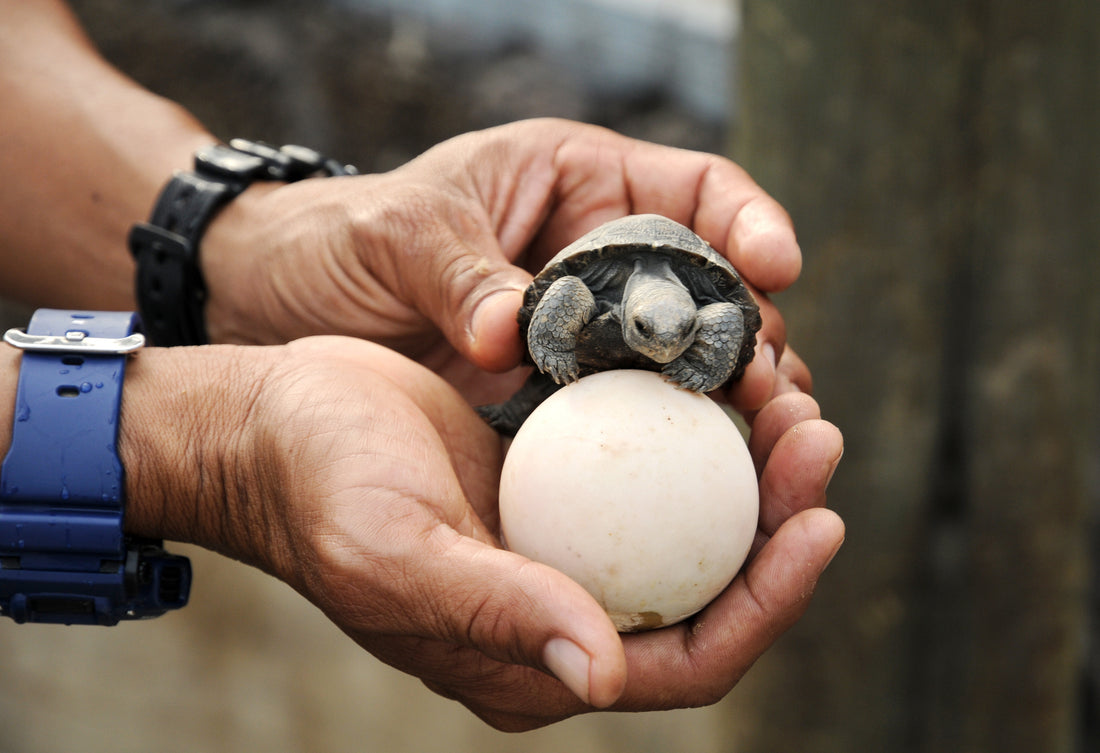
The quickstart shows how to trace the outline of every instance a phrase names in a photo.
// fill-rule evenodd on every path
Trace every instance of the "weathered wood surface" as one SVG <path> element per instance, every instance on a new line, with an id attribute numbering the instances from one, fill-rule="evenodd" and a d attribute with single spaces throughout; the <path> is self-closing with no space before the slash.
<path id="1" fill-rule="evenodd" d="M 1100 5 L 1062 0 L 1039 4 L 900 0 L 882 3 L 745 0 L 738 158 L 793 214 L 806 257 L 805 279 L 781 300 L 789 318 L 792 341 L 815 369 L 819 400 L 847 435 L 846 458 L 830 492 L 849 525 L 848 540 L 806 621 L 755 669 L 738 693 L 757 723 L 731 732 L 746 750 L 1047 751 L 1096 750 L 1096 699 L 1083 692 L 1097 641 L 1089 603 L 1100 556 L 1091 548 L 1098 508 L 1096 484 L 1100 253 L 1098 172 Z"/>

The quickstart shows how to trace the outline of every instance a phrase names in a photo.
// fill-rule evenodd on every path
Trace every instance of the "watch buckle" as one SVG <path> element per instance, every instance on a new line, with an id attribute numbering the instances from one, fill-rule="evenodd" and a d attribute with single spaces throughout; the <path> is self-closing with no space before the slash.
<path id="1" fill-rule="evenodd" d="M 90 337 L 83 331 L 74 327 L 62 335 L 28 335 L 22 328 L 13 328 L 4 333 L 3 340 L 8 344 L 25 351 L 66 353 L 96 355 L 123 355 L 135 352 L 145 345 L 145 336 L 138 332 L 121 338 Z"/>

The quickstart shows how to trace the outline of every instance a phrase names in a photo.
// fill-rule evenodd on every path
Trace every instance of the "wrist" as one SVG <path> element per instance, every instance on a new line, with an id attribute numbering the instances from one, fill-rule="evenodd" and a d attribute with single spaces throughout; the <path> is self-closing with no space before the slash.
<path id="1" fill-rule="evenodd" d="M 278 531 L 268 530 L 262 508 L 270 499 L 261 466 L 265 459 L 253 451 L 260 428 L 250 415 L 276 357 L 269 349 L 217 346 L 185 349 L 148 348 L 131 361 L 127 374 L 119 425 L 119 454 L 127 473 L 127 531 L 131 534 L 191 542 L 270 570 L 260 554 L 278 546 Z"/>
<path id="2" fill-rule="evenodd" d="M 273 221 L 268 209 L 272 193 L 284 188 L 286 183 L 256 182 L 225 207 L 211 221 L 203 238 L 200 268 L 207 288 L 206 323 L 210 341 L 215 343 L 276 344 L 282 341 L 269 338 L 269 329 L 257 322 L 257 304 L 262 305 L 261 292 L 257 288 L 257 269 L 272 266 L 271 255 L 276 248 L 268 237 Z"/>
<path id="3" fill-rule="evenodd" d="M 258 448 L 263 436 L 256 421 L 250 420 L 253 406 L 281 349 L 213 346 L 182 349 L 146 348 L 130 360 L 126 371 L 119 422 L 118 453 L 126 472 L 125 530 L 130 535 L 194 543 L 271 570 L 277 566 L 261 559 L 270 557 L 284 538 L 269 527 L 260 506 L 276 498 L 262 466 L 269 454 Z M 10 447 L 21 358 L 19 350 L 0 341 L 0 458 Z"/>
<path id="4" fill-rule="evenodd" d="M 200 264 L 207 286 L 206 321 L 211 342 L 263 345 L 281 344 L 312 335 L 340 333 L 380 342 L 387 340 L 374 329 L 357 329 L 389 294 L 371 274 L 386 263 L 381 253 L 370 259 L 360 255 L 363 248 L 380 249 L 372 243 L 381 231 L 359 216 L 376 209 L 378 176 L 358 176 L 354 181 L 308 180 L 295 183 L 256 183 L 215 216 L 204 237 Z M 333 295 L 334 288 L 346 295 Z"/>

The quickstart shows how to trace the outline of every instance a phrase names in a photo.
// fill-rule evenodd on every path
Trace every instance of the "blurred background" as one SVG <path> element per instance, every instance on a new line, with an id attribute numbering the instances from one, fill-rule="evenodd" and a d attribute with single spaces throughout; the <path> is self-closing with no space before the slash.
<path id="1" fill-rule="evenodd" d="M 592 752 L 1005 751 L 1088 753 L 1100 750 L 1100 359 L 1100 153 L 1100 4 L 1082 2 L 729 0 L 162 0 L 80 0 L 73 4 L 106 56 L 152 90 L 184 103 L 219 136 L 308 144 L 372 171 L 391 169 L 451 135 L 521 118 L 552 115 L 600 123 L 640 138 L 733 156 L 791 211 L 806 259 L 800 283 L 776 297 L 787 318 L 791 343 L 812 366 L 822 411 L 846 433 L 846 456 L 830 489 L 830 503 L 847 520 L 848 537 L 803 621 L 765 656 L 722 703 L 706 709 L 631 715 L 596 714 L 518 736 L 494 732 L 466 711 L 366 655 L 286 586 L 258 572 L 195 548 L 175 546 L 193 557 L 196 575 L 191 607 L 153 622 L 104 630 L 0 624 L 0 753 L 83 751 L 549 751 Z M 5 325 L 24 316 L 8 307 Z"/>

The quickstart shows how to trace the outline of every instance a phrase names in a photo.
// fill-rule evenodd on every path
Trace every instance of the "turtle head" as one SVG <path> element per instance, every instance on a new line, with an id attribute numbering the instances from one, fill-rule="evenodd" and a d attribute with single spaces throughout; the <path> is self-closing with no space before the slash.
<path id="1" fill-rule="evenodd" d="M 635 262 L 634 270 L 624 289 L 620 314 L 624 341 L 633 350 L 663 364 L 675 360 L 693 343 L 698 326 L 696 322 L 697 305 L 689 291 L 671 269 L 668 261 L 642 258 Z"/>

